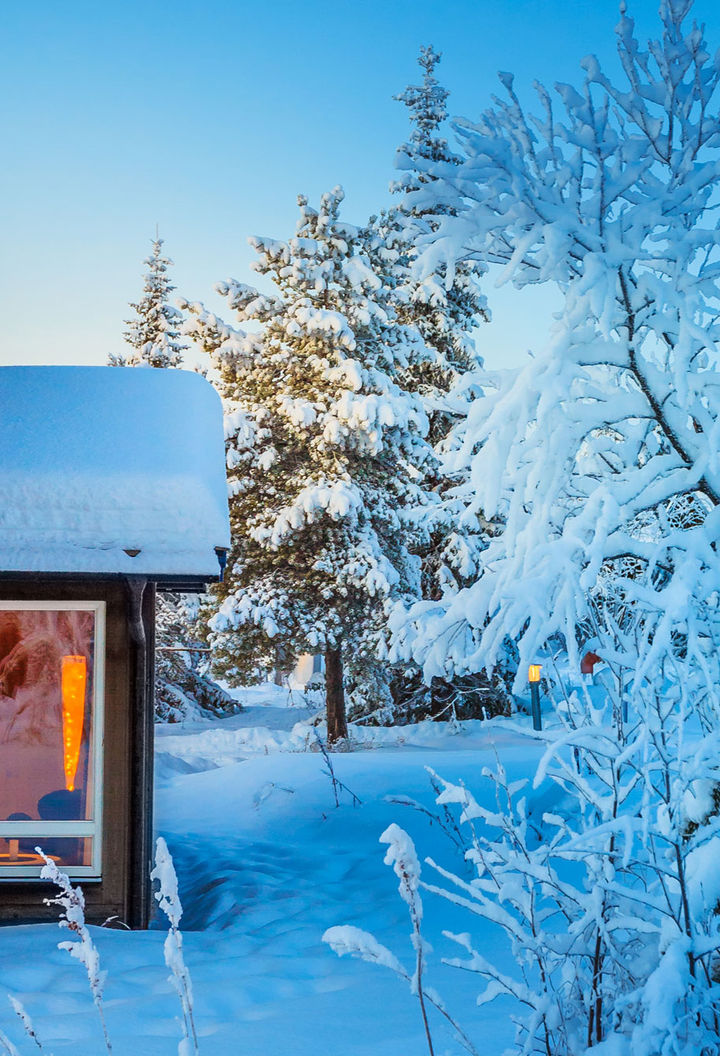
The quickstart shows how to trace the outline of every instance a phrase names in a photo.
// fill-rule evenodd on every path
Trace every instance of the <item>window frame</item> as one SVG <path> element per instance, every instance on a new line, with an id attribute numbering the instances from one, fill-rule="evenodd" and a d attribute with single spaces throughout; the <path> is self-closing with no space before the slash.
<path id="1" fill-rule="evenodd" d="M 92 736 L 91 745 L 93 792 L 93 820 L 67 821 L 0 821 L 0 839 L 35 838 L 40 848 L 44 837 L 86 837 L 92 839 L 92 858 L 91 865 L 62 866 L 60 870 L 70 877 L 91 881 L 102 881 L 103 791 L 104 756 L 105 652 L 106 632 L 106 601 L 0 599 L 0 611 L 86 611 L 94 613 L 94 637 L 92 683 Z M 0 883 L 24 881 L 31 882 L 40 880 L 42 865 L 0 865 Z"/>

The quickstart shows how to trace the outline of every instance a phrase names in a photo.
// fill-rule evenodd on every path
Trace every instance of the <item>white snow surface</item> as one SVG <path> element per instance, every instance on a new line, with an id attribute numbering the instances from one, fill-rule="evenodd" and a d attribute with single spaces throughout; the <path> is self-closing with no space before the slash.
<path id="1" fill-rule="evenodd" d="M 428 854 L 449 868 L 464 870 L 458 851 L 440 827 L 419 811 L 392 798 L 409 798 L 435 810 L 426 765 L 490 798 L 490 784 L 480 773 L 499 754 L 512 779 L 533 774 L 542 748 L 503 720 L 464 723 L 456 730 L 444 723 L 375 730 L 352 727 L 356 750 L 331 756 L 336 775 L 362 802 L 357 806 L 341 789 L 337 808 L 322 755 L 307 748 L 316 740 L 311 718 L 317 713 L 300 694 L 268 685 L 241 693 L 245 711 L 226 719 L 157 727 L 156 825 L 174 857 L 182 905 L 183 955 L 192 977 L 200 1051 L 205 1056 L 317 1056 L 411 1056 L 427 1051 L 417 998 L 389 967 L 338 956 L 321 938 L 329 928 L 344 926 L 369 932 L 412 975 L 415 963 L 409 916 L 379 837 L 395 822 L 415 840 L 424 877 L 433 878 L 423 858 Z M 59 1056 L 100 1056 L 104 1045 L 84 973 L 56 944 L 64 936 L 50 924 L 0 928 L 0 1026 L 23 1054 L 32 1048 L 3 993 L 22 1001 L 46 1049 Z M 148 933 L 90 928 L 105 971 L 105 1013 L 115 1056 L 169 1056 L 179 1051 L 181 1009 L 162 957 L 167 922 L 159 919 Z M 475 1005 L 482 980 L 440 962 L 457 951 L 441 930 L 465 931 L 469 922 L 461 910 L 424 893 L 425 983 L 436 991 L 484 1056 L 499 1056 L 514 1038 L 508 1002 L 501 998 L 490 1011 Z M 437 1056 L 459 1056 L 464 1051 L 443 1018 L 431 1009 L 431 1025 Z M 510 964 L 501 932 L 478 920 L 485 954 L 508 969 Z"/>
<path id="2" fill-rule="evenodd" d="M 39 572 L 119 573 L 217 577 L 219 570 L 215 547 L 230 547 L 221 402 L 210 384 L 198 374 L 177 370 L 106 367 L 2 367 L 0 376 L 0 571 Z M 124 551 L 140 551 L 134 558 Z"/>

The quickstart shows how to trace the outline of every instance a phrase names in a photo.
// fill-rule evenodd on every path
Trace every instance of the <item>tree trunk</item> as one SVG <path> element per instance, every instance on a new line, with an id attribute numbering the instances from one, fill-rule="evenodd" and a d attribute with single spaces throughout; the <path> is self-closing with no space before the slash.
<path id="1" fill-rule="evenodd" d="M 327 723 L 327 735 L 328 743 L 332 744 L 348 736 L 343 679 L 343 668 L 341 652 L 339 648 L 332 649 L 328 647 L 325 652 L 325 679 Z"/>
<path id="2" fill-rule="evenodd" d="M 445 709 L 447 702 L 443 699 L 441 681 L 436 677 L 432 677 L 429 690 L 430 702 L 430 714 L 432 718 L 437 718 Z"/>
<path id="3" fill-rule="evenodd" d="M 281 645 L 275 648 L 275 665 L 273 675 L 274 684 L 282 687 L 284 675 L 289 674 L 288 665 L 288 659 L 286 651 Z"/>

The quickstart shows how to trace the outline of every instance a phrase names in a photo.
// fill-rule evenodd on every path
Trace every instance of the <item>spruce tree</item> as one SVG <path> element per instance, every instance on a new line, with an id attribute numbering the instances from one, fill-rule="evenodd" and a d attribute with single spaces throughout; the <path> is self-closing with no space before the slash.
<path id="1" fill-rule="evenodd" d="M 389 187 L 400 200 L 370 224 L 370 234 L 375 233 L 378 257 L 383 261 L 382 271 L 392 287 L 399 320 L 418 329 L 423 337 L 422 355 L 409 363 L 404 379 L 406 386 L 424 397 L 430 421 L 430 441 L 436 445 L 444 440 L 455 421 L 464 414 L 462 405 L 447 399 L 460 382 L 483 366 L 475 342 L 475 330 L 489 317 L 478 283 L 486 268 L 471 260 L 457 262 L 450 274 L 444 260 L 436 260 L 432 269 L 418 270 L 418 259 L 433 232 L 452 207 L 433 197 L 431 166 L 437 163 L 459 165 L 462 159 L 451 151 L 440 131 L 448 116 L 447 105 L 448 91 L 436 79 L 434 70 L 442 57 L 430 47 L 421 48 L 418 61 L 423 73 L 422 84 L 409 86 L 395 98 L 408 108 L 411 130 L 407 141 L 397 149 L 396 167 L 403 172 Z"/>
<path id="2" fill-rule="evenodd" d="M 396 203 L 369 223 L 365 235 L 373 264 L 382 274 L 401 322 L 417 329 L 423 338 L 402 374 L 402 384 L 422 399 L 429 421 L 429 439 L 439 458 L 429 464 L 425 484 L 438 498 L 424 521 L 424 535 L 416 552 L 421 560 L 423 597 L 431 601 L 459 591 L 477 576 L 490 525 L 468 508 L 463 496 L 464 477 L 448 470 L 448 459 L 452 430 L 466 418 L 472 400 L 483 390 L 482 360 L 476 348 L 476 331 L 489 317 L 479 283 L 486 268 L 471 259 L 456 262 L 450 273 L 444 259 L 436 258 L 432 266 L 419 267 L 421 255 L 444 217 L 456 209 L 435 192 L 433 165 L 459 166 L 462 159 L 450 149 L 442 131 L 448 116 L 448 90 L 438 82 L 435 72 L 441 57 L 431 46 L 420 48 L 421 84 L 409 86 L 395 98 L 406 106 L 410 122 L 410 135 L 397 151 L 396 165 L 402 172 L 389 188 L 397 197 Z M 451 686 L 436 677 L 430 690 L 424 685 L 418 669 L 399 664 L 393 684 L 396 716 L 429 711 L 458 717 L 506 709 L 507 698 L 499 679 L 491 687 L 485 676 L 456 679 Z"/>
<path id="3" fill-rule="evenodd" d="M 413 511 L 428 499 L 421 482 L 430 449 L 423 438 L 428 424 L 420 401 L 400 386 L 396 376 L 418 352 L 418 333 L 401 324 L 360 243 L 358 231 L 338 219 L 342 190 L 324 194 L 317 212 L 301 196 L 297 235 L 286 242 L 251 239 L 259 257 L 254 268 L 275 285 L 270 296 L 235 281 L 218 286 L 242 322 L 260 327 L 251 333 L 229 327 L 198 305 L 188 305 L 195 321 L 195 333 L 211 356 L 226 409 L 227 456 L 233 541 L 224 582 L 213 589 L 219 606 L 209 625 L 216 669 L 233 682 L 273 666 L 276 654 L 324 653 L 329 742 L 347 736 L 343 674 L 349 660 L 371 663 L 382 646 L 388 611 L 396 599 L 419 596 L 418 569 L 409 549 L 415 533 Z"/>
<path id="4" fill-rule="evenodd" d="M 181 313 L 168 302 L 170 294 L 176 289 L 169 279 L 168 270 L 173 262 L 162 253 L 163 239 L 156 237 L 152 242 L 152 253 L 144 262 L 147 268 L 144 278 L 143 295 L 137 303 L 131 302 L 130 306 L 135 312 L 135 318 L 125 321 L 128 329 L 124 333 L 125 340 L 133 350 L 128 356 L 110 354 L 110 366 L 149 366 L 159 368 L 182 367 L 183 353 L 188 346 L 181 341 L 180 331 Z"/>
<path id="5" fill-rule="evenodd" d="M 204 647 L 198 640 L 194 599 L 182 594 L 157 593 L 156 606 L 157 657 L 155 675 L 155 715 L 159 721 L 176 721 L 189 716 L 198 708 L 215 714 L 236 710 L 237 706 L 230 696 L 207 676 L 200 661 Z M 179 326 L 183 315 L 167 302 L 174 289 L 167 272 L 173 261 L 162 254 L 163 240 L 157 237 L 152 242 L 152 254 L 144 261 L 147 266 L 142 298 L 129 306 L 135 310 L 136 318 L 125 322 L 129 329 L 123 335 L 134 351 L 127 356 L 110 355 L 110 366 L 147 366 L 155 368 L 178 368 L 182 366 L 182 354 L 188 346 L 181 342 Z"/>
<path id="6" fill-rule="evenodd" d="M 205 646 L 200 634 L 201 626 L 197 618 L 198 601 L 196 596 L 163 592 L 157 594 L 156 613 L 156 637 L 155 716 L 158 721 L 175 722 L 194 717 L 198 712 L 220 716 L 240 710 L 239 706 L 226 691 L 210 677 L 205 660 Z"/>

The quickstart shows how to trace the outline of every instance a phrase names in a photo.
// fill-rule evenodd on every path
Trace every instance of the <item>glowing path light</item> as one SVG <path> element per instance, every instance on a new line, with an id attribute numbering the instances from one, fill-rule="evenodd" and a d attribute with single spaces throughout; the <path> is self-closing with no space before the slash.
<path id="1" fill-rule="evenodd" d="M 539 692 L 539 685 L 542 665 L 538 664 L 529 665 L 528 676 L 528 680 L 530 684 L 531 696 L 531 705 L 533 724 L 534 730 L 538 731 L 542 730 L 542 722 Z"/>
<path id="2" fill-rule="evenodd" d="M 75 655 L 62 656 L 62 673 L 61 678 L 62 692 L 63 726 L 64 767 L 66 788 L 70 791 L 74 790 L 76 773 L 78 764 L 83 731 L 87 674 L 87 662 L 85 656 Z"/>

